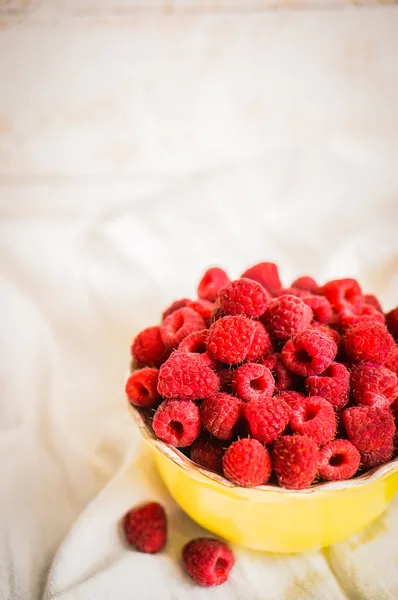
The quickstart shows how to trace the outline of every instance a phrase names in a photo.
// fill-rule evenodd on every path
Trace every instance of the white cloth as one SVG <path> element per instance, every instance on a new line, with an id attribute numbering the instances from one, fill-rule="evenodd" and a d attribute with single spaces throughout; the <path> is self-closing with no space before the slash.
<path id="1" fill-rule="evenodd" d="M 0 600 L 98 600 L 214 598 L 259 599 L 352 599 L 385 600 L 398 598 L 398 500 L 378 522 L 350 540 L 325 551 L 294 556 L 268 555 L 235 548 L 237 560 L 230 583 L 210 592 L 192 585 L 182 573 L 178 560 L 180 548 L 189 538 L 204 533 L 170 500 L 148 457 L 140 455 L 139 437 L 127 413 L 123 390 L 131 338 L 142 328 L 157 321 L 161 310 L 176 297 L 193 296 L 200 273 L 210 264 L 221 264 L 234 276 L 261 259 L 278 261 L 285 284 L 300 274 L 312 273 L 321 281 L 336 276 L 357 275 L 366 291 L 377 292 L 388 309 L 398 298 L 398 205 L 397 36 L 398 12 L 391 10 L 234 15 L 138 16 L 123 18 L 123 10 L 111 19 L 85 11 L 59 19 L 45 12 L 46 1 L 22 23 L 8 12 L 0 36 L 0 240 L 1 289 L 0 512 Z M 159 499 L 168 509 L 170 528 L 168 550 L 156 557 L 136 553 L 124 547 L 117 526 L 126 509 L 141 499 Z"/>

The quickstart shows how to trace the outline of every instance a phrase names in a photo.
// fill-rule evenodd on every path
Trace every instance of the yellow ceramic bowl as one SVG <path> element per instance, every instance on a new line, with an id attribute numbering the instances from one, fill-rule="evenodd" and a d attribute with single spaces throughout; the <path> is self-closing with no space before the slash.
<path id="1" fill-rule="evenodd" d="M 353 480 L 319 484 L 305 490 L 293 491 L 268 485 L 251 488 L 237 487 L 224 478 L 195 464 L 175 448 L 156 439 L 138 410 L 131 406 L 131 412 L 143 436 L 152 449 L 158 470 L 172 497 L 191 518 L 206 529 L 230 541 L 256 550 L 292 553 L 326 546 L 344 540 L 370 523 L 382 513 L 398 490 L 398 458 Z"/>

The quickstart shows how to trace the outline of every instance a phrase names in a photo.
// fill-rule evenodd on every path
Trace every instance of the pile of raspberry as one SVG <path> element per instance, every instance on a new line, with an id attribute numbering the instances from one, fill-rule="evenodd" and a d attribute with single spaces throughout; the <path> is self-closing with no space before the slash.
<path id="1" fill-rule="evenodd" d="M 320 285 L 310 276 L 299 277 L 287 288 L 283 288 L 276 264 L 263 262 L 247 269 L 239 279 L 232 281 L 222 268 L 210 268 L 201 279 L 197 292 L 198 298 L 177 300 L 163 312 L 162 323 L 139 332 L 132 345 L 133 371 L 126 384 L 127 399 L 145 414 L 157 438 L 179 449 L 201 467 L 223 475 L 237 486 L 257 486 L 268 483 L 291 489 L 303 489 L 321 481 L 346 480 L 388 462 L 396 456 L 398 413 L 398 307 L 385 314 L 375 295 L 364 294 L 355 279 L 338 279 Z"/>

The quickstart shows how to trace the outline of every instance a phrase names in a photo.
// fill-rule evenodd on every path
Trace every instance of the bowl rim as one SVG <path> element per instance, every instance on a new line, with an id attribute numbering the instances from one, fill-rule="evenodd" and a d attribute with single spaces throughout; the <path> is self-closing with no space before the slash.
<path id="1" fill-rule="evenodd" d="M 293 490 L 272 485 L 263 485 L 254 487 L 246 488 L 234 484 L 221 475 L 198 465 L 185 455 L 177 448 L 156 438 L 155 434 L 148 424 L 140 410 L 132 404 L 128 402 L 129 411 L 139 430 L 144 439 L 158 450 L 162 454 L 169 459 L 179 467 L 186 471 L 190 471 L 194 475 L 201 475 L 225 489 L 240 491 L 255 490 L 259 492 L 271 492 L 283 495 L 296 495 L 300 496 L 320 493 L 323 492 L 360 488 L 375 481 L 386 477 L 398 469 L 398 457 L 355 478 L 341 481 L 336 481 L 317 483 L 308 488 L 300 490 Z"/>

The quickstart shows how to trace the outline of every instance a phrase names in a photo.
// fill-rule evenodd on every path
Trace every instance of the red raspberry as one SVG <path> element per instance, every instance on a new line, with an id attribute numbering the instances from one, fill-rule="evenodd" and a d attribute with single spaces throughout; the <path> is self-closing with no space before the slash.
<path id="1" fill-rule="evenodd" d="M 384 367 L 370 363 L 360 363 L 352 367 L 351 376 L 351 391 L 355 400 L 358 404 L 370 406 L 376 406 L 380 408 L 387 408 L 398 396 L 398 377 L 388 369 Z"/>
<path id="2" fill-rule="evenodd" d="M 310 325 L 309 327 L 316 329 L 320 332 L 330 336 L 334 340 L 337 345 L 341 342 L 342 336 L 334 329 L 328 326 L 322 325 L 318 322 L 317 321 L 313 321 Z"/>
<path id="3" fill-rule="evenodd" d="M 343 407 L 348 403 L 350 390 L 350 375 L 347 369 L 344 365 L 337 362 L 332 362 L 330 366 L 322 373 L 318 376 L 314 375 L 306 378 L 305 383 L 305 388 L 309 396 L 319 396 L 325 398 L 335 409 L 339 409 Z"/>
<path id="4" fill-rule="evenodd" d="M 303 276 L 298 278 L 292 283 L 291 287 L 299 289 L 308 291 L 314 294 L 318 293 L 319 286 L 313 278 L 309 276 Z"/>
<path id="5" fill-rule="evenodd" d="M 205 321 L 207 323 L 209 322 L 214 308 L 214 304 L 206 300 L 200 299 L 188 302 L 188 307 L 197 312 Z"/>
<path id="6" fill-rule="evenodd" d="M 200 354 L 189 353 L 178 350 L 172 353 L 168 359 L 161 367 L 159 371 L 158 386 L 158 390 L 159 394 L 166 398 L 182 400 L 194 400 L 210 396 L 216 392 L 219 386 L 219 379 Z"/>
<path id="7" fill-rule="evenodd" d="M 190 449 L 190 456 L 191 460 L 203 467 L 222 474 L 222 458 L 224 453 L 224 449 L 221 442 L 213 438 L 208 437 L 195 440 Z"/>
<path id="8" fill-rule="evenodd" d="M 305 436 L 283 436 L 274 441 L 272 454 L 274 469 L 277 475 L 278 481 L 281 487 L 292 489 L 301 489 L 309 487 L 315 478 L 317 473 L 318 453 L 318 448 L 313 440 Z"/>
<path id="9" fill-rule="evenodd" d="M 305 377 L 312 375 L 318 375 L 324 371 L 330 366 L 336 355 L 337 351 L 337 345 L 331 337 L 314 329 L 308 329 L 286 342 L 281 354 L 282 360 L 284 364 L 289 370 L 298 375 Z"/>
<path id="10" fill-rule="evenodd" d="M 139 551 L 147 553 L 155 553 L 160 551 L 165 546 L 167 535 L 167 518 L 164 508 L 159 504 L 155 502 L 151 502 L 130 510 L 125 516 L 123 522 L 123 526 L 125 537 L 128 543 Z"/>
<path id="11" fill-rule="evenodd" d="M 270 297 L 267 291 L 257 282 L 248 278 L 243 278 L 232 282 L 220 291 L 220 307 L 225 315 L 234 315 L 243 314 L 249 317 L 254 318 L 258 317 L 263 314 Z"/>
<path id="12" fill-rule="evenodd" d="M 221 440 L 228 440 L 232 438 L 234 434 L 240 418 L 242 410 L 242 402 L 234 396 L 221 392 L 203 400 L 200 409 L 201 416 L 205 429 L 215 437 Z"/>
<path id="13" fill-rule="evenodd" d="M 290 416 L 300 407 L 304 407 L 306 397 L 303 393 L 297 392 L 288 390 L 290 391 L 283 391 L 278 394 L 277 398 L 283 401 L 287 404 L 289 408 L 289 412 Z"/>
<path id="14" fill-rule="evenodd" d="M 226 451 L 223 458 L 223 468 L 225 477 L 234 483 L 241 486 L 248 487 L 253 487 L 267 483 L 271 473 L 272 468 L 269 453 L 262 443 L 252 438 L 243 438 L 233 443 Z"/>
<path id="15" fill-rule="evenodd" d="M 320 291 L 329 301 L 332 306 L 338 311 L 339 311 L 346 307 L 350 307 L 353 305 L 363 302 L 363 297 L 361 289 L 357 281 L 354 279 L 345 278 L 347 279 L 339 279 L 330 281 L 323 286 Z"/>
<path id="16" fill-rule="evenodd" d="M 160 397 L 157 391 L 158 376 L 159 372 L 158 369 L 147 367 L 140 370 L 135 370 L 128 379 L 126 383 L 125 389 L 129 402 L 138 407 L 150 408 L 156 405 L 160 399 Z"/>
<path id="17" fill-rule="evenodd" d="M 264 326 L 260 321 L 253 321 L 254 332 L 254 336 L 249 350 L 246 356 L 246 360 L 250 361 L 254 361 L 259 359 L 266 355 L 272 351 L 272 344 L 269 335 Z"/>
<path id="18" fill-rule="evenodd" d="M 174 301 L 163 313 L 162 316 L 162 321 L 163 321 L 171 314 L 177 310 L 181 308 L 188 307 L 189 305 L 192 301 L 188 298 L 184 298 L 182 299 Z"/>
<path id="19" fill-rule="evenodd" d="M 284 431 L 288 424 L 290 416 L 290 407 L 279 397 L 275 397 L 257 400 L 253 400 L 244 405 L 243 409 L 243 413 L 249 425 L 250 433 L 253 438 L 265 443 L 269 444 L 279 436 Z"/>
<path id="20" fill-rule="evenodd" d="M 310 307 L 313 313 L 313 319 L 321 324 L 325 324 L 329 323 L 332 317 L 332 310 L 331 306 L 329 302 L 325 297 L 312 294 L 302 297 L 302 301 L 308 306 Z"/>
<path id="21" fill-rule="evenodd" d="M 384 324 L 385 320 L 384 315 L 371 305 L 363 303 L 363 304 L 356 305 L 342 309 L 338 315 L 338 324 L 344 329 L 358 323 L 369 321 L 378 322 Z"/>
<path id="22" fill-rule="evenodd" d="M 230 572 L 234 564 L 234 556 L 227 544 L 218 540 L 210 538 L 197 538 L 187 543 L 184 547 L 182 553 L 184 567 L 193 580 L 203 586 L 209 587 L 223 584 L 228 578 Z"/>
<path id="23" fill-rule="evenodd" d="M 386 322 L 387 328 L 390 333 L 397 342 L 398 342 L 398 307 L 396 307 L 386 314 Z"/>
<path id="24" fill-rule="evenodd" d="M 386 443 L 379 448 L 368 452 L 361 452 L 361 467 L 366 470 L 374 468 L 383 464 L 387 462 L 392 458 L 394 451 L 394 445 L 392 437 L 391 439 L 387 439 Z"/>
<path id="25" fill-rule="evenodd" d="M 275 383 L 275 390 L 280 391 L 286 390 L 292 387 L 293 381 L 292 375 L 282 362 L 280 354 L 276 353 L 272 353 L 266 357 L 261 360 L 261 364 L 267 367 L 271 372 L 273 376 Z"/>
<path id="26" fill-rule="evenodd" d="M 365 294 L 364 297 L 364 302 L 367 304 L 372 306 L 382 313 L 384 312 L 382 306 L 380 302 L 376 296 L 372 294 Z"/>
<path id="27" fill-rule="evenodd" d="M 319 470 L 319 474 L 323 479 L 331 481 L 348 479 L 354 475 L 358 469 L 360 461 L 360 454 L 353 444 L 347 440 L 341 439 L 337 439 L 327 443 L 320 451 L 318 464 Z"/>
<path id="28" fill-rule="evenodd" d="M 234 316 L 227 316 L 220 319 L 214 323 L 210 328 L 207 340 L 207 344 L 208 354 L 213 358 L 229 364 L 236 364 L 242 362 L 245 358 L 251 346 L 254 336 L 255 329 L 254 322 L 246 317 L 239 315 Z"/>
<path id="29" fill-rule="evenodd" d="M 216 365 L 216 361 L 207 355 L 206 341 L 208 333 L 208 329 L 202 329 L 204 330 L 197 331 L 190 334 L 182 340 L 178 347 L 178 350 L 189 353 L 199 354 L 206 363 L 209 366 L 213 369 Z"/>
<path id="30" fill-rule="evenodd" d="M 206 271 L 198 285 L 198 295 L 200 299 L 206 300 L 213 302 L 216 300 L 220 292 L 230 281 L 229 277 L 223 269 L 214 266 Z"/>
<path id="31" fill-rule="evenodd" d="M 241 277 L 251 279 L 259 283 L 267 290 L 273 291 L 281 288 L 282 284 L 279 277 L 278 268 L 276 264 L 268 262 L 263 262 L 253 266 L 245 271 Z"/>
<path id="32" fill-rule="evenodd" d="M 200 412 L 198 406 L 192 402 L 185 400 L 165 400 L 159 407 L 155 413 L 152 424 L 153 429 L 157 437 L 163 441 L 177 447 L 183 447 L 190 446 L 194 440 L 198 437 L 201 431 L 201 423 Z"/>
<path id="33" fill-rule="evenodd" d="M 379 364 L 384 364 L 388 359 L 394 350 L 395 345 L 392 337 L 388 332 L 385 326 L 379 323 L 371 322 L 363 322 L 348 328 L 343 340 L 346 352 L 349 358 L 354 362 L 367 361 Z"/>
<path id="34" fill-rule="evenodd" d="M 206 353 L 206 341 L 208 333 L 208 329 L 202 329 L 194 332 L 185 337 L 180 343 L 178 347 L 179 351 L 202 354 Z"/>
<path id="35" fill-rule="evenodd" d="M 185 307 L 175 311 L 164 320 L 160 327 L 160 332 L 165 346 L 169 349 L 176 349 L 184 338 L 191 333 L 200 330 L 205 329 L 205 323 L 202 317 L 195 311 L 189 308 Z"/>
<path id="36" fill-rule="evenodd" d="M 131 353 L 138 366 L 148 366 L 159 367 L 166 358 L 168 354 L 161 337 L 159 325 L 153 327 L 149 327 L 140 332 L 135 338 L 131 347 Z"/>
<path id="37" fill-rule="evenodd" d="M 395 429 L 393 415 L 389 409 L 383 409 L 375 407 L 361 406 L 344 409 L 342 414 L 345 428 L 348 438 L 360 452 L 369 452 L 377 449 L 387 442 L 394 434 Z"/>
<path id="38" fill-rule="evenodd" d="M 292 413 L 290 425 L 293 432 L 309 437 L 315 441 L 319 446 L 327 443 L 335 436 L 336 430 L 336 417 L 333 408 L 329 402 L 323 398 L 316 396 L 312 396 L 307 398 L 303 399 L 303 404 L 298 406 Z"/>
<path id="39" fill-rule="evenodd" d="M 247 363 L 240 366 L 235 372 L 232 379 L 232 387 L 236 394 L 244 401 L 259 400 L 272 396 L 275 388 L 275 383 L 270 370 L 262 364 L 251 363 Z"/>
<path id="40" fill-rule="evenodd" d="M 398 376 L 398 346 L 397 344 L 395 348 L 389 357 L 385 364 L 386 367 Z"/>
<path id="41" fill-rule="evenodd" d="M 287 340 L 307 327 L 313 318 L 313 312 L 301 299 L 291 295 L 287 294 L 274 299 L 269 303 L 264 317 L 269 333 L 275 338 L 279 340 Z"/>

